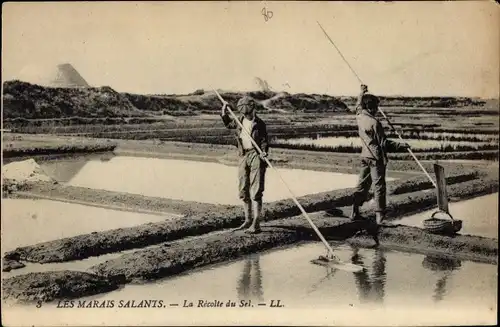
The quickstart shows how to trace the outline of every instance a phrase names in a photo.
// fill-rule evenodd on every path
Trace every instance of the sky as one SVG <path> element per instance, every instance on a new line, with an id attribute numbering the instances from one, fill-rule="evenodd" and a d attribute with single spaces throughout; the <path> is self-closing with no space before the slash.
<path id="1" fill-rule="evenodd" d="M 92 86 L 110 86 L 118 91 L 146 94 L 179 94 L 213 88 L 242 91 L 258 90 L 255 76 L 265 80 L 273 90 L 337 95 L 356 95 L 361 84 L 317 25 L 321 24 L 360 78 L 372 92 L 381 95 L 499 97 L 499 8 L 494 1 L 424 2 L 276 2 L 266 1 L 242 2 L 90 2 L 4 3 L 2 13 L 2 80 L 19 79 L 42 84 L 55 70 L 56 64 L 71 63 Z M 267 21 L 262 12 L 263 8 L 269 12 Z"/>

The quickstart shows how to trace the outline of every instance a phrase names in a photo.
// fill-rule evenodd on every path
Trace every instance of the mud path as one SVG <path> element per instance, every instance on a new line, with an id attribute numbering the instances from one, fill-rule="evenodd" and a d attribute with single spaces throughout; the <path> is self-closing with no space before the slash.
<path id="1" fill-rule="evenodd" d="M 233 165 L 237 164 L 239 159 L 235 147 L 230 145 L 221 145 L 197 143 L 172 142 L 138 141 L 132 140 L 122 141 L 112 140 L 120 145 L 113 152 L 118 155 L 192 160 L 212 162 L 219 162 L 224 164 Z M 330 171 L 350 173 L 356 173 L 360 165 L 359 153 L 346 153 L 324 152 L 291 149 L 271 148 L 269 158 L 276 167 Z M 421 173 L 420 168 L 408 153 L 389 153 L 388 170 L 411 173 Z M 436 159 L 445 160 L 450 156 L 446 153 L 419 153 L 420 160 L 433 160 L 429 162 L 423 162 L 424 167 L 429 171 L 433 171 L 433 164 Z M 472 164 L 462 164 L 441 162 L 447 172 L 463 169 L 477 168 L 479 166 L 485 167 L 499 164 L 494 162 L 482 164 L 476 162 Z"/>
<path id="2" fill-rule="evenodd" d="M 83 201 L 89 203 L 112 206 L 126 210 L 139 212 L 144 211 L 161 213 L 166 212 L 184 215 L 192 215 L 226 208 L 230 208 L 233 206 L 219 205 L 189 201 L 179 200 L 157 197 L 152 197 L 122 192 L 118 192 L 66 185 L 41 182 L 25 187 L 21 193 L 15 193 L 8 196 L 12 198 L 30 198 L 44 198 L 53 199 L 70 202 L 75 201 Z"/>
<path id="3" fill-rule="evenodd" d="M 240 231 L 219 233 L 202 237 L 166 243 L 159 247 L 136 251 L 91 267 L 90 270 L 107 277 L 122 275 L 130 282 L 137 281 L 153 280 L 177 274 L 187 270 L 238 258 L 244 255 L 262 251 L 306 240 L 317 240 L 312 230 L 302 217 L 296 217 L 276 222 L 263 224 L 263 233 L 256 235 L 249 235 Z M 461 235 L 453 237 L 428 234 L 420 228 L 401 226 L 382 227 L 379 233 L 379 239 L 381 246 L 389 247 L 410 248 L 416 251 L 438 253 L 476 261 L 497 264 L 498 244 L 497 240 L 477 236 Z M 369 235 L 353 236 L 361 227 L 362 223 L 351 223 L 344 219 L 335 219 L 323 216 L 316 216 L 313 221 L 327 237 L 338 239 L 348 239 L 349 243 L 363 247 L 373 247 L 375 243 Z"/>
<path id="4" fill-rule="evenodd" d="M 116 290 L 124 280 L 123 276 L 108 278 L 94 274 L 84 272 L 70 271 L 65 271 L 49 272 L 31 273 L 2 280 L 2 284 L 3 290 L 1 299 L 13 302 L 30 302 L 39 301 L 48 302 L 57 299 L 68 299 L 88 296 L 111 291 Z"/>
<path id="5" fill-rule="evenodd" d="M 10 260 L 36 262 L 41 263 L 71 261 L 95 256 L 177 240 L 189 236 L 194 236 L 229 228 L 237 227 L 243 218 L 240 208 L 231 208 L 175 220 L 158 223 L 151 223 L 129 228 L 123 228 L 61 239 L 18 248 L 5 254 L 5 258 Z M 434 207 L 437 201 L 435 192 L 426 192 L 419 191 L 391 196 L 387 210 L 389 219 L 399 218 L 406 214 L 416 213 Z M 466 182 L 452 185 L 448 188 L 450 197 L 462 200 L 482 194 L 488 194 L 498 191 L 498 181 L 490 177 L 483 177 Z M 351 205 L 351 189 L 332 192 L 322 201 L 318 201 L 311 196 L 306 197 L 309 201 L 301 199 L 305 209 L 310 212 L 332 209 Z M 268 221 L 299 215 L 300 212 L 291 201 L 279 201 L 267 206 L 264 221 Z M 277 246 L 287 244 L 278 242 Z M 366 214 L 372 214 L 369 210 Z M 393 186 L 393 190 L 398 188 Z"/>
<path id="6" fill-rule="evenodd" d="M 102 263 L 91 268 L 99 274 L 110 276 L 124 274 L 128 280 L 143 279 L 154 279 L 176 274 L 185 270 L 236 258 L 243 255 L 310 239 L 317 239 L 304 217 L 294 217 L 286 220 L 270 221 L 262 224 L 263 233 L 255 235 L 248 235 L 243 232 L 224 232 L 197 238 L 185 239 L 164 244 L 160 247 L 136 251 Z M 387 246 L 397 246 L 447 254 L 490 263 L 497 263 L 498 240 L 478 236 L 460 235 L 453 237 L 429 234 L 420 228 L 400 226 L 382 227 L 379 236 L 380 244 Z M 351 238 L 360 245 L 371 246 L 375 244 L 373 240 L 367 245 L 368 236 L 353 237 L 357 231 L 367 225 L 362 223 L 346 223 L 346 219 L 336 219 L 319 213 L 312 217 L 320 230 L 332 238 L 345 240 Z M 414 192 L 414 193 L 397 195 L 392 198 L 388 207 L 388 217 L 393 219 L 413 211 L 419 211 L 423 208 L 429 208 L 435 205 L 436 197 L 433 193 Z M 477 193 L 485 182 L 472 181 L 451 186 L 449 192 L 454 196 L 464 196 Z M 491 180 L 490 186 L 498 190 L 498 184 Z M 372 215 L 372 210 L 366 210 L 363 215 Z"/>

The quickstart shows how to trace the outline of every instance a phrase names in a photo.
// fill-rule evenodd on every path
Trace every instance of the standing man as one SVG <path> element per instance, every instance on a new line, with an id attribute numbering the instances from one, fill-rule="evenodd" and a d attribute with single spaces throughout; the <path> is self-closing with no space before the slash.
<path id="1" fill-rule="evenodd" d="M 387 152 L 402 149 L 408 149 L 409 145 L 405 143 L 400 143 L 389 140 L 385 134 L 381 123 L 375 117 L 378 110 L 379 100 L 376 96 L 368 93 L 368 87 L 365 85 L 361 85 L 361 91 L 356 106 L 356 117 L 359 135 L 362 143 L 361 162 L 361 170 L 358 184 L 355 191 L 351 217 L 352 220 L 360 219 L 359 208 L 367 199 L 368 193 L 373 183 L 374 187 L 374 198 L 376 205 L 376 221 L 378 225 L 385 219 L 386 201 L 386 168 L 388 160 Z"/>
<path id="2" fill-rule="evenodd" d="M 230 129 L 236 130 L 237 145 L 240 157 L 238 174 L 239 176 L 239 197 L 244 204 L 245 222 L 235 230 L 247 229 L 247 233 L 255 234 L 261 232 L 260 225 L 260 221 L 262 214 L 262 200 L 264 189 L 265 176 L 267 165 L 264 159 L 267 155 L 269 147 L 268 142 L 267 129 L 265 124 L 256 114 L 256 104 L 254 100 L 248 96 L 244 96 L 237 102 L 237 109 L 243 114 L 238 119 L 248 133 L 242 130 L 239 125 L 226 111 L 226 104 L 223 105 L 221 116 L 225 126 Z M 263 153 L 260 155 L 252 143 L 248 135 L 249 133 Z"/>

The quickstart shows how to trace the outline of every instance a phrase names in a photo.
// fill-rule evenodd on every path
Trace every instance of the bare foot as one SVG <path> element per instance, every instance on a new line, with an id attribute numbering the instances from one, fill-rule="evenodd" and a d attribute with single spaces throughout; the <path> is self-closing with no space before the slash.
<path id="1" fill-rule="evenodd" d="M 249 228 L 251 225 L 251 221 L 245 221 L 243 224 L 238 227 L 233 230 L 236 231 L 237 231 Z"/>
<path id="2" fill-rule="evenodd" d="M 259 227 L 252 226 L 248 228 L 245 232 L 245 233 L 252 234 L 256 234 L 261 233 L 261 228 Z"/>

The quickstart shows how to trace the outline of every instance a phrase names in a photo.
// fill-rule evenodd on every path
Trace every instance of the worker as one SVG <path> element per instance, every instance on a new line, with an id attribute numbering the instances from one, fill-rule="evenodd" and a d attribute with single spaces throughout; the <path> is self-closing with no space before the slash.
<path id="1" fill-rule="evenodd" d="M 361 169 L 358 183 L 355 190 L 352 209 L 351 218 L 353 220 L 361 219 L 359 209 L 367 199 L 370 188 L 374 183 L 374 197 L 376 208 L 376 221 L 379 226 L 384 221 L 386 208 L 386 169 L 388 161 L 387 152 L 396 151 L 402 149 L 409 149 L 409 145 L 405 143 L 400 143 L 387 139 L 381 123 L 375 116 L 378 110 L 379 100 L 376 96 L 368 93 L 368 87 L 365 85 L 361 85 L 361 91 L 355 109 L 359 136 L 361 140 Z"/>
<path id="2" fill-rule="evenodd" d="M 255 234 L 261 232 L 260 223 L 262 216 L 262 203 L 267 165 L 264 159 L 267 155 L 269 148 L 266 124 L 256 115 L 257 104 L 254 99 L 248 96 L 243 96 L 237 103 L 237 108 L 242 114 L 238 119 L 248 133 L 242 130 L 239 125 L 228 113 L 226 108 L 227 104 L 223 104 L 221 116 L 225 126 L 236 131 L 236 136 L 240 159 L 238 171 L 239 185 L 239 197 L 243 202 L 244 208 L 245 220 L 241 226 L 235 229 L 240 230 L 246 229 L 247 233 Z M 261 150 L 262 154 L 258 152 L 252 143 L 248 132 Z"/>

